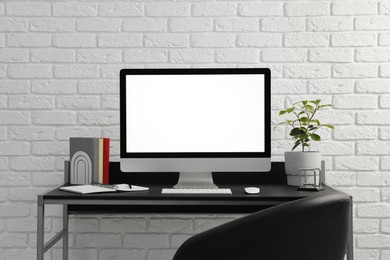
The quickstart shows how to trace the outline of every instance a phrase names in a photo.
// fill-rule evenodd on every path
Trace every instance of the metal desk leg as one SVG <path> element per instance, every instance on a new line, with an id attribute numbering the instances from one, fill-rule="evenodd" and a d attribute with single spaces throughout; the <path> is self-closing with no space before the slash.
<path id="1" fill-rule="evenodd" d="M 42 196 L 38 196 L 37 209 L 38 207 L 37 216 L 37 260 L 44 260 L 44 207 L 43 198 Z"/>
<path id="2" fill-rule="evenodd" d="M 63 238 L 62 236 L 63 242 L 63 260 L 68 260 L 68 238 L 68 226 L 69 220 L 68 205 L 63 205 Z"/>
<path id="3" fill-rule="evenodd" d="M 350 224 L 348 237 L 347 252 L 347 260 L 353 260 L 354 258 L 353 252 L 354 248 L 353 237 L 353 200 L 352 196 L 350 196 L 351 202 L 350 220 Z"/>

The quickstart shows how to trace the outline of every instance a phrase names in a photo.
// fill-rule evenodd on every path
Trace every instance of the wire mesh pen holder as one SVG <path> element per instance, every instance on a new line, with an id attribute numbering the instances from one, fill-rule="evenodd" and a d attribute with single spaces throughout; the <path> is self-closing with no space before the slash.
<path id="1" fill-rule="evenodd" d="M 300 183 L 299 190 L 315 191 L 319 191 L 324 189 L 322 185 L 323 181 L 323 174 L 321 174 L 321 169 L 317 168 L 300 168 L 299 173 L 299 179 Z M 309 177 L 313 177 L 313 182 L 310 182 Z M 313 176 L 308 174 L 313 173 Z"/>

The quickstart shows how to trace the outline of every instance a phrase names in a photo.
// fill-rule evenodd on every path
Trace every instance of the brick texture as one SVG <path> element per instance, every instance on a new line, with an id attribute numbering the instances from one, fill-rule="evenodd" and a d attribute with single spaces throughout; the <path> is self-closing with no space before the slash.
<path id="1" fill-rule="evenodd" d="M 112 0 L 76 1 L 59 0 L 53 1 L 0 1 L 0 260 L 31 259 L 35 258 L 36 196 L 62 183 L 63 160 L 68 158 L 68 139 L 73 136 L 112 137 L 112 159 L 117 159 L 119 148 L 119 94 L 118 73 L 121 68 L 198 67 L 269 67 L 272 71 L 272 123 L 279 123 L 277 111 L 291 103 L 304 98 L 322 99 L 334 106 L 319 115 L 321 121 L 336 124 L 336 130 L 322 133 L 325 140 L 312 148 L 321 150 L 327 163 L 327 182 L 354 196 L 355 206 L 355 259 L 389 260 L 390 226 L 390 115 L 390 2 L 381 0 L 321 1 L 284 0 L 266 1 L 213 0 L 191 1 L 156 0 L 140 1 L 116 1 Z M 138 215 L 83 216 L 71 219 L 70 259 L 170 259 L 180 245 L 194 234 L 241 216 L 209 215 Z M 291 148 L 291 143 L 284 127 L 272 132 L 273 144 L 272 154 L 276 161 L 283 159 L 283 152 Z M 59 230 L 61 223 L 61 209 L 49 207 L 46 230 L 50 235 Z M 49 259 L 61 259 L 61 249 L 57 246 L 45 255 Z"/>

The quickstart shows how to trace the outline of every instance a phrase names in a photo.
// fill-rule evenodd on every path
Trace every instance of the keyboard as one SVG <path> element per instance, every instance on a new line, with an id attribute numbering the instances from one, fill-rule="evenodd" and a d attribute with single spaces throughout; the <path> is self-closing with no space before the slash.
<path id="1" fill-rule="evenodd" d="M 163 188 L 162 190 L 162 194 L 232 194 L 232 193 L 231 189 L 227 188 L 220 188 L 216 189 L 212 188 L 178 188 L 180 189 L 172 188 Z"/>

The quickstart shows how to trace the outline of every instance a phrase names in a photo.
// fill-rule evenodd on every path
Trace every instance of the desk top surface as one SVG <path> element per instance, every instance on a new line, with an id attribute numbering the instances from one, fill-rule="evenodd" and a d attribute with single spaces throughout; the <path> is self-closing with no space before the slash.
<path id="1" fill-rule="evenodd" d="M 69 206 L 69 211 L 77 214 L 82 213 L 189 213 L 252 213 L 263 209 L 299 199 L 307 197 L 340 192 L 326 185 L 322 191 L 298 191 L 296 187 L 287 186 L 286 184 L 264 184 L 259 186 L 261 190 L 259 194 L 250 195 L 245 193 L 244 188 L 248 186 L 238 185 L 220 186 L 221 189 L 227 187 L 232 189 L 232 195 L 221 194 L 217 195 L 193 194 L 189 195 L 185 194 L 161 194 L 161 189 L 168 186 L 149 186 L 149 191 L 131 192 L 118 192 L 87 194 L 83 195 L 59 190 L 58 188 L 43 195 L 39 201 L 44 204 L 61 204 Z"/>
<path id="2" fill-rule="evenodd" d="M 259 194 L 250 195 L 245 193 L 244 188 L 249 186 L 247 185 L 225 185 L 219 188 L 232 188 L 232 195 L 220 194 L 212 194 L 208 195 L 204 194 L 161 194 L 161 189 L 166 187 L 159 185 L 150 186 L 149 191 L 127 192 L 113 192 L 89 194 L 85 194 L 83 195 L 59 190 L 58 188 L 43 195 L 43 200 L 179 200 L 247 200 L 292 200 L 327 193 L 333 193 L 337 191 L 330 187 L 325 185 L 323 191 L 298 191 L 296 187 L 289 186 L 282 184 L 265 184 L 259 186 L 261 190 Z"/>

